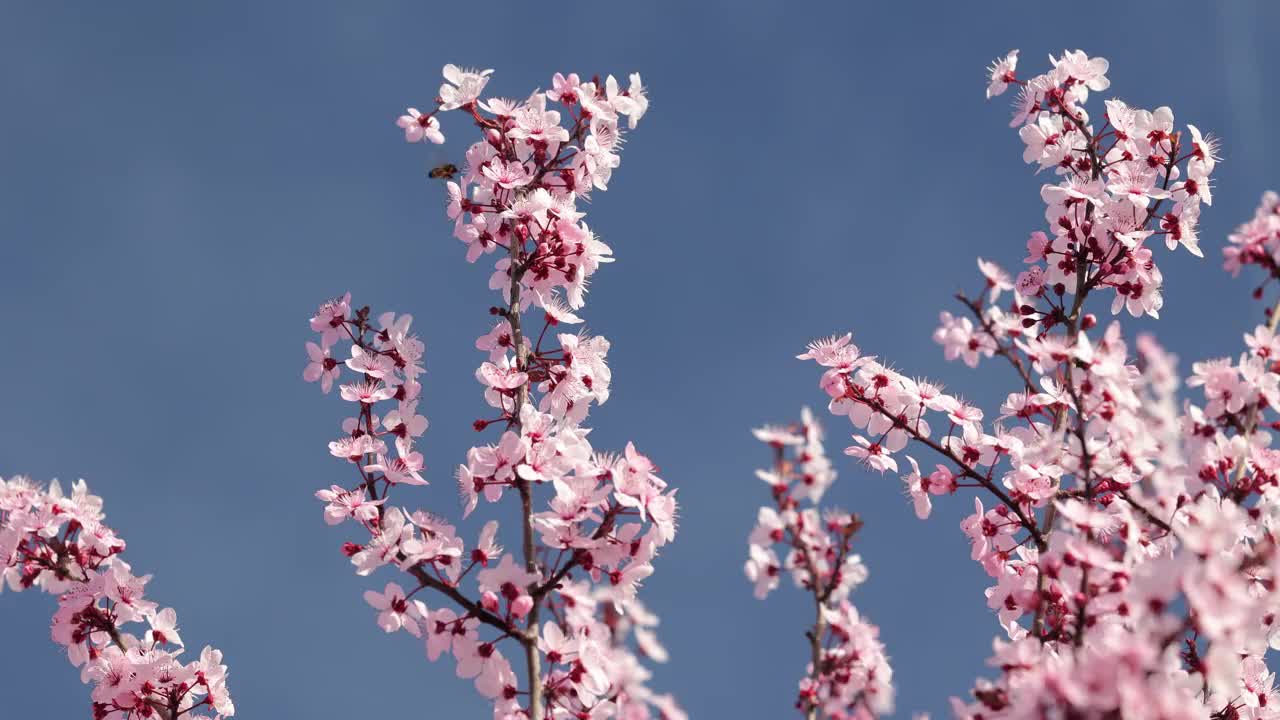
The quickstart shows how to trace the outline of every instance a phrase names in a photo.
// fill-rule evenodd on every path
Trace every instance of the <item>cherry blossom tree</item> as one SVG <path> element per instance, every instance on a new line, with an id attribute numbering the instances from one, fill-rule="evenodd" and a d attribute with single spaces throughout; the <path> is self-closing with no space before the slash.
<path id="1" fill-rule="evenodd" d="M 145 587 L 152 576 L 135 577 L 129 564 L 120 559 L 126 543 L 103 521 L 102 500 L 90 494 L 84 481 L 75 482 L 68 496 L 56 481 L 42 488 L 23 476 L 0 481 L 0 587 L 20 591 L 35 587 L 59 598 L 51 629 L 52 640 L 65 649 L 72 665 L 81 669 L 81 680 L 92 685 L 92 717 L 98 720 L 143 718 L 170 720 L 229 717 L 236 712 L 226 686 L 227 671 L 220 651 L 206 646 L 195 661 L 183 662 L 184 643 L 178 631 L 175 611 L 145 598 Z M 147 627 L 140 637 L 130 633 L 134 624 Z"/>
<path id="2" fill-rule="evenodd" d="M 1108 90 L 1108 61 L 1075 50 L 1050 59 L 1050 70 L 1025 80 L 1018 75 L 1016 50 L 997 60 L 990 70 L 989 98 L 1017 88 L 1012 121 L 1024 145 L 1023 159 L 1056 179 L 1041 188 L 1047 226 L 1030 234 L 1023 270 L 1015 275 L 981 259 L 982 290 L 957 296 L 961 313 L 943 312 L 934 338 L 949 358 L 973 367 L 998 356 L 1011 372 L 1011 392 L 983 407 L 862 353 L 847 333 L 814 342 L 798 357 L 818 363 L 831 414 L 847 418 L 855 431 L 846 453 L 878 473 L 899 472 L 918 517 L 926 519 L 936 497 L 971 493 L 975 512 L 961 523 L 975 560 L 992 580 L 985 597 L 1000 626 L 989 663 L 994 677 L 978 681 L 968 699 L 952 699 L 957 718 L 982 718 L 1280 718 L 1280 699 L 1264 655 L 1280 645 L 1277 629 L 1280 515 L 1280 452 L 1270 448 L 1280 405 L 1280 305 L 1274 306 L 1229 357 L 1193 363 L 1182 400 L 1176 360 L 1148 335 L 1128 343 L 1117 320 L 1100 326 L 1093 305 L 1109 300 L 1110 313 L 1158 317 L 1163 303 L 1159 253 L 1183 250 L 1200 257 L 1198 218 L 1210 203 L 1218 143 L 1191 124 L 1181 130 L 1168 107 L 1146 110 L 1109 98 L 1097 120 L 1086 110 L 1090 96 Z M 821 601 L 826 588 L 853 585 L 846 539 L 856 527 L 842 512 L 829 514 L 824 525 L 800 501 L 815 502 L 833 475 L 821 459 L 816 426 L 807 418 L 797 427 L 756 431 L 775 451 L 775 468 L 760 475 L 774 488 L 775 507 L 761 510 L 746 569 L 759 594 L 771 588 L 783 568 Z M 1225 268 L 1235 273 L 1255 264 L 1267 272 L 1256 299 L 1280 273 L 1280 202 L 1269 192 L 1255 216 L 1230 237 Z M 808 716 L 871 717 L 881 711 L 869 704 L 851 709 L 848 685 L 889 679 L 879 673 L 838 680 L 841 655 L 828 659 L 817 643 L 798 707 Z M 782 563 L 768 549 L 778 542 L 789 548 Z"/>
<path id="3" fill-rule="evenodd" d="M 397 122 L 409 142 L 445 142 L 439 113 L 457 110 L 475 124 L 482 137 L 466 150 L 463 167 L 443 166 L 430 174 L 448 179 L 445 213 L 470 262 L 495 255 L 489 286 L 501 299 L 486 312 L 494 320 L 474 345 L 484 354 L 475 374 L 493 415 L 473 422 L 475 431 L 493 433 L 492 441 L 471 448 L 455 474 L 463 519 L 484 503 L 518 502 L 520 526 L 506 537 L 491 519 L 470 544 L 442 512 L 404 509 L 392 488 L 427 485 L 424 458 L 414 445 L 429 426 L 421 407 L 424 343 L 411 333 L 412 317 L 353 306 L 349 294 L 322 305 L 310 322 L 316 341 L 307 343 L 306 381 L 318 381 L 326 393 L 335 385 L 351 410 L 328 449 L 351 468 L 351 481 L 318 491 L 327 524 L 346 524 L 357 536 L 342 547 L 361 577 L 384 568 L 398 577 L 364 593 L 380 628 L 417 637 L 430 661 L 452 655 L 457 673 L 493 703 L 495 718 L 684 718 L 672 697 L 651 692 L 642 658 L 662 662 L 667 655 L 652 631 L 659 621 L 637 598 L 637 588 L 653 571 L 652 560 L 676 534 L 676 491 L 657 475 L 657 467 L 630 442 L 620 454 L 594 450 L 584 423 L 593 404 L 606 402 L 610 394 L 609 343 L 603 337 L 566 328 L 580 323 L 588 283 L 613 252 L 584 222 L 578 202 L 607 189 L 625 134 L 644 116 L 649 103 L 638 74 L 624 87 L 616 80 L 555 74 L 549 90 L 534 92 L 522 101 L 483 97 L 492 72 L 446 67 L 434 109 L 425 113 L 411 107 Z"/>

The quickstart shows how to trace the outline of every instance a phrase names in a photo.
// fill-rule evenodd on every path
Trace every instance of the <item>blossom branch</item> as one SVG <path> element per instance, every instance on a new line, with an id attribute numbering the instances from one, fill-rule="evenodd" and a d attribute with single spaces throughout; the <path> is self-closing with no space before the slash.
<path id="1" fill-rule="evenodd" d="M 345 435 L 330 444 L 330 453 L 355 465 L 361 482 L 355 491 L 336 486 L 318 492 L 329 524 L 352 522 L 368 535 L 367 542 L 343 546 L 361 576 L 391 564 L 413 577 L 410 592 L 394 582 L 364 595 L 385 632 L 404 630 L 425 640 L 429 660 L 451 654 L 460 677 L 473 678 L 477 691 L 493 702 L 495 717 L 630 717 L 656 710 L 672 720 L 685 717 L 671 697 L 648 690 L 636 653 L 661 661 L 666 655 L 650 629 L 659 622 L 635 597 L 658 552 L 675 534 L 677 503 L 651 461 L 628 443 L 622 455 L 594 451 L 582 426 L 591 406 L 610 397 L 609 341 L 583 333 L 566 333 L 559 326 L 579 324 L 588 281 L 613 252 L 588 229 L 576 203 L 608 187 L 624 134 L 644 115 L 649 102 L 637 74 L 625 89 L 615 80 L 556 74 L 550 90 L 535 92 L 522 102 L 481 97 L 491 73 L 446 66 L 435 109 L 425 114 L 412 107 L 398 121 L 407 141 L 445 142 L 438 115 L 460 109 L 482 133 L 466 152 L 465 168 L 444 165 L 430 174 L 447 181 L 446 213 L 470 263 L 497 253 L 488 286 L 503 297 L 490 311 L 497 323 L 474 344 L 488 356 L 475 372 L 494 415 L 473 422 L 476 432 L 499 431 L 493 443 L 473 446 L 455 473 L 465 519 L 483 501 L 497 503 L 508 490 L 520 497 L 520 528 L 516 554 L 503 552 L 497 521 L 486 522 L 476 543 L 464 542 L 456 527 L 434 512 L 404 510 L 390 504 L 393 486 L 426 485 L 425 462 L 415 445 L 429 423 L 419 412 L 424 344 L 410 333 L 412 317 L 384 312 L 374 325 L 369 309 L 351 310 L 349 295 L 321 306 L 310 325 L 320 338 L 306 347 L 311 360 L 303 375 L 327 391 L 335 384 L 358 411 L 342 425 Z M 426 587 L 452 602 L 449 607 L 429 608 L 418 595 Z M 527 311 L 540 309 L 544 325 L 531 344 Z M 503 652 L 514 642 L 523 658 L 521 679 Z M 349 353 L 334 352 L 339 341 L 350 341 Z M 476 582 L 475 595 L 462 590 L 462 582 Z"/>
<path id="2" fill-rule="evenodd" d="M 1058 176 L 1041 188 L 1048 228 L 1027 241 L 1026 270 L 1014 278 L 987 260 L 979 260 L 988 299 L 957 296 L 973 318 L 943 313 L 934 337 L 949 358 L 975 367 L 982 359 L 1004 354 L 1020 380 L 988 425 L 983 410 L 861 354 L 848 334 L 815 341 L 799 358 L 818 362 L 831 413 L 847 417 L 857 431 L 847 452 L 878 472 L 898 471 L 901 455 L 913 442 L 937 452 L 944 463 L 927 473 L 908 455 L 909 471 L 902 478 L 920 519 L 930 516 L 932 498 L 965 487 L 982 487 L 1000 502 L 989 510 L 975 497 L 975 512 L 960 523 L 977 560 L 994 583 L 985 594 L 1002 627 L 990 662 L 999 676 L 977 684 L 969 701 L 952 704 L 959 718 L 1128 717 L 1139 706 L 1144 717 L 1272 717 L 1280 698 L 1262 656 L 1280 633 L 1280 566 L 1274 559 L 1276 503 L 1280 501 L 1280 451 L 1271 450 L 1267 409 L 1280 407 L 1280 304 L 1245 338 L 1249 353 L 1195 364 L 1186 385 L 1203 389 L 1204 404 L 1178 403 L 1175 361 L 1150 337 L 1138 337 L 1141 365 L 1132 361 L 1118 322 L 1098 330 L 1088 299 L 1111 292 L 1111 312 L 1158 317 L 1164 301 L 1154 238 L 1199 256 L 1199 211 L 1211 204 L 1218 143 L 1192 126 L 1177 130 L 1170 109 L 1145 110 L 1108 98 L 1100 130 L 1085 107 L 1090 95 L 1108 89 L 1107 62 L 1075 50 L 1050 59 L 1052 69 L 1029 80 L 1018 78 L 1016 50 L 992 64 L 988 98 L 1018 87 L 1014 121 L 1024 145 L 1024 160 Z M 1254 218 L 1232 234 L 1225 265 L 1233 272 L 1255 263 L 1272 276 L 1280 250 L 1280 196 L 1267 194 Z M 996 304 L 1000 294 L 1013 291 L 1012 313 Z M 768 576 L 766 559 L 753 557 L 756 578 Z"/>
<path id="3" fill-rule="evenodd" d="M 22 476 L 0 481 L 0 581 L 18 592 L 34 587 L 59 597 L 51 629 L 51 638 L 65 649 L 72 665 L 82 668 L 82 681 L 95 685 L 91 694 L 93 717 L 151 717 L 174 720 L 208 708 L 218 718 L 234 716 L 235 709 L 226 687 L 226 671 L 220 652 L 205 646 L 198 660 L 184 663 L 180 657 L 184 649 L 173 609 L 162 609 L 145 597 L 144 588 L 151 576 L 136 577 L 120 556 L 126 545 L 104 521 L 101 499 L 90 494 L 84 481 L 76 482 L 68 496 L 57 482 L 41 489 Z M 123 629 L 131 623 L 145 623 L 148 628 L 139 638 Z"/>
<path id="4" fill-rule="evenodd" d="M 749 558 L 744 569 L 760 599 L 777 587 L 782 569 L 789 570 L 796 585 L 813 598 L 815 617 L 806 633 L 810 660 L 795 707 L 809 720 L 850 716 L 873 717 L 893 710 L 891 671 L 876 636 L 879 630 L 862 620 L 847 598 L 852 589 L 865 580 L 867 573 L 858 555 L 850 555 L 851 545 L 862 523 L 858 516 L 832 509 L 819 512 L 818 503 L 836 475 L 823 451 L 821 429 L 806 407 L 800 423 L 789 427 L 767 426 L 754 431 L 756 437 L 773 448 L 773 469 L 756 473 L 771 486 L 773 506 L 761 507 L 749 541 Z M 785 561 L 780 561 L 772 547 L 783 544 L 788 550 Z M 802 509 L 802 501 L 811 505 Z"/>

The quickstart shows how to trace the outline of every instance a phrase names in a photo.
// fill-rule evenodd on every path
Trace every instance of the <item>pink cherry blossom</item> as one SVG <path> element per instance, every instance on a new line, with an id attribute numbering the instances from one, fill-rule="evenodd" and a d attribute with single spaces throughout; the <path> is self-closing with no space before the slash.
<path id="1" fill-rule="evenodd" d="M 451 64 L 446 64 L 443 69 L 443 76 L 446 81 L 441 87 L 438 94 L 442 101 L 440 110 L 445 111 L 461 108 L 475 102 L 479 97 L 493 71 L 489 70 L 480 71 L 460 68 Z"/>
<path id="2" fill-rule="evenodd" d="M 1016 80 L 1016 68 L 1018 56 L 1018 50 L 1014 49 L 1003 57 L 995 60 L 988 70 L 989 82 L 986 94 L 987 99 L 1003 94 L 1011 83 Z"/>
<path id="3" fill-rule="evenodd" d="M 442 144 L 446 141 L 440 129 L 440 124 L 437 118 L 430 114 L 426 115 L 421 114 L 417 108 L 407 108 L 406 114 L 399 117 L 396 124 L 404 130 L 405 140 L 410 143 L 424 141 L 428 141 L 435 144 Z"/>
<path id="4" fill-rule="evenodd" d="M 306 342 L 306 348 L 310 361 L 304 370 L 303 378 L 308 382 L 320 381 L 323 392 L 327 393 L 331 391 L 334 382 L 340 374 L 340 368 L 338 362 L 330 356 L 329 349 L 312 342 Z"/>
<path id="5" fill-rule="evenodd" d="M 404 629 L 416 637 L 420 637 L 428 615 L 425 605 L 421 601 L 408 599 L 403 589 L 397 584 L 393 582 L 387 584 L 383 592 L 367 591 L 363 595 L 367 603 L 380 612 L 378 616 L 378 624 L 384 631 L 389 633 Z"/>
<path id="6" fill-rule="evenodd" d="M 340 386 L 340 395 L 345 400 L 370 405 L 380 401 L 389 399 L 394 396 L 394 390 L 373 379 L 362 382 L 344 385 Z"/>
<path id="7" fill-rule="evenodd" d="M 513 161 L 509 163 L 504 162 L 500 159 L 495 158 L 485 165 L 482 171 L 485 176 L 490 179 L 500 187 L 507 189 L 513 189 L 527 185 L 533 181 L 523 163 L 519 161 Z"/>

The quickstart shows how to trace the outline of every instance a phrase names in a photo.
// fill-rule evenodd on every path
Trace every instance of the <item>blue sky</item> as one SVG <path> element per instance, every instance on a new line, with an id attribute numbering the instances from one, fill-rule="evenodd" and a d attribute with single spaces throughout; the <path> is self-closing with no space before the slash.
<path id="1" fill-rule="evenodd" d="M 447 155 L 404 144 L 392 122 L 405 105 L 430 103 L 444 62 L 495 68 L 494 93 L 522 96 L 557 72 L 643 73 L 653 106 L 629 142 L 610 191 L 594 198 L 590 221 L 620 259 L 599 273 L 585 314 L 592 328 L 613 340 L 614 397 L 592 417 L 598 447 L 636 441 L 681 491 L 683 527 L 644 589 L 672 655 L 652 684 L 676 693 L 694 717 L 787 717 L 805 657 L 806 598 L 786 588 L 761 604 L 741 575 L 745 538 L 767 491 L 751 471 L 768 460 L 747 429 L 823 403 L 814 369 L 792 358 L 810 337 L 849 329 L 863 348 L 978 401 L 1004 396 L 1010 378 L 996 365 L 976 372 L 944 363 L 929 334 L 955 290 L 977 285 L 976 255 L 1017 267 L 1027 235 L 1042 224 L 1039 184 L 1007 124 L 1006 99 L 985 103 L 983 70 L 993 57 L 1020 46 L 1025 70 L 1039 73 L 1047 53 L 1075 47 L 1111 59 L 1112 94 L 1138 106 L 1170 105 L 1178 118 L 1224 138 L 1213 204 L 1203 215 L 1204 262 L 1182 253 L 1165 261 L 1165 321 L 1126 324 L 1153 330 L 1185 361 L 1234 352 L 1255 315 L 1247 282 L 1230 282 L 1217 259 L 1227 231 L 1250 214 L 1262 190 L 1279 184 L 1274 126 L 1280 46 L 1267 42 L 1280 8 L 1264 3 L 1094 5 L 724 2 L 603 4 L 333 3 L 10 3 L 0 10 L 0 295 L 9 321 L 1 354 L 0 473 L 90 480 L 159 602 L 177 608 L 186 641 L 223 648 L 244 718 L 486 717 L 485 704 L 443 664 L 430 665 L 408 636 L 384 636 L 360 595 L 372 582 L 354 577 L 311 492 L 348 476 L 325 449 L 344 408 L 300 380 L 307 319 L 318 301 L 350 289 L 359 302 L 413 314 L 428 348 L 425 397 L 430 488 L 407 491 L 405 501 L 449 511 L 456 505 L 449 473 L 475 438 L 469 423 L 483 411 L 472 340 L 488 328 L 486 268 L 468 266 L 441 213 L 441 189 L 423 176 L 432 161 L 459 157 L 471 129 L 446 115 Z M 938 713 L 981 672 L 996 625 L 958 525 L 971 500 L 942 501 L 930 523 L 916 521 L 896 479 L 869 474 L 838 458 L 842 476 L 828 498 L 867 519 L 860 549 L 872 574 L 853 599 L 880 627 L 897 672 L 901 710 Z M 88 693 L 47 635 L 50 597 L 0 594 L 0 684 L 13 717 L 83 717 Z M 846 429 L 830 423 L 834 453 Z"/>

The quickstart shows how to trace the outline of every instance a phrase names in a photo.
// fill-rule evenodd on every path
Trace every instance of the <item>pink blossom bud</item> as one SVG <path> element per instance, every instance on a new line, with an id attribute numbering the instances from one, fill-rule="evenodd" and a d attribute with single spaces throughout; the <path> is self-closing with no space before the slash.
<path id="1" fill-rule="evenodd" d="M 510 607 L 512 615 L 518 618 L 523 618 L 533 609 L 534 602 L 531 596 L 523 594 L 511 602 Z"/>

